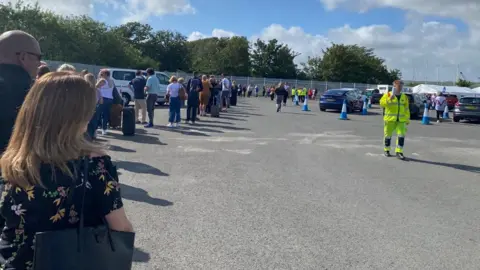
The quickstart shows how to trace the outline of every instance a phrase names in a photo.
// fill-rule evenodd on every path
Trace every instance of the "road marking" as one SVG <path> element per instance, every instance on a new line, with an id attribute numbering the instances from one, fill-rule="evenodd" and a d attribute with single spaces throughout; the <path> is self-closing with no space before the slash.
<path id="1" fill-rule="evenodd" d="M 244 150 L 238 149 L 223 149 L 223 150 L 228 152 L 240 154 L 245 155 L 251 154 L 252 152 L 252 150 L 248 149 L 242 149 Z"/>
<path id="2" fill-rule="evenodd" d="M 211 153 L 215 152 L 215 150 L 209 149 L 197 148 L 189 146 L 186 147 L 180 146 L 177 147 L 184 150 L 184 152 L 189 152 L 206 153 Z"/>
<path id="3" fill-rule="evenodd" d="M 376 153 L 372 153 L 368 152 L 364 154 L 367 156 L 378 157 L 385 155 L 384 154 Z"/>

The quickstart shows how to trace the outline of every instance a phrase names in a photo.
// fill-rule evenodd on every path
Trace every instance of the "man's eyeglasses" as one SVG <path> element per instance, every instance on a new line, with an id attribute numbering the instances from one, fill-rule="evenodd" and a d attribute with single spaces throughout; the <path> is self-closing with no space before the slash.
<path id="1" fill-rule="evenodd" d="M 38 60 L 39 61 L 41 61 L 42 57 L 43 56 L 35 53 L 29 52 L 17 52 L 16 54 L 17 56 L 23 53 L 25 53 L 29 55 L 35 56 Z"/>

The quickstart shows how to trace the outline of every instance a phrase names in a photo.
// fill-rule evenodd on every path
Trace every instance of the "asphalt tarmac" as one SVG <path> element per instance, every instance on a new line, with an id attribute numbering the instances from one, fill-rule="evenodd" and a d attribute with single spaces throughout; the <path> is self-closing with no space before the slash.
<path id="1" fill-rule="evenodd" d="M 290 104 L 277 114 L 274 103 L 264 98 L 241 99 L 239 104 L 217 118 L 204 117 L 194 126 L 182 124 L 180 128 L 168 130 L 165 126 L 169 109 L 156 109 L 156 127 L 148 130 L 138 125 L 136 137 L 125 137 L 117 130 L 99 139 L 108 148 L 118 167 L 126 211 L 137 233 L 134 269 L 423 269 L 479 269 L 480 261 L 479 162 L 480 128 L 479 124 L 447 122 L 426 126 L 415 120 L 409 126 L 405 148 L 406 161 L 383 157 L 383 123 L 379 108 L 370 109 L 370 115 L 350 114 L 348 121 L 339 120 L 339 112 L 320 112 L 315 102 L 309 102 L 311 111 L 305 112 Z"/>

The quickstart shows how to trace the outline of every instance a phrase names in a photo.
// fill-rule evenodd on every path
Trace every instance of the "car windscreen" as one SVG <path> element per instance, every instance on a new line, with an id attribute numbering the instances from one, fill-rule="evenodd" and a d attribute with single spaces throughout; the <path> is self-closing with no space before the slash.
<path id="1" fill-rule="evenodd" d="M 460 103 L 465 104 L 480 104 L 480 98 L 474 97 L 464 97 L 460 99 Z"/>
<path id="2" fill-rule="evenodd" d="M 323 95 L 328 95 L 339 96 L 343 95 L 348 91 L 344 90 L 330 90 L 326 91 Z"/>

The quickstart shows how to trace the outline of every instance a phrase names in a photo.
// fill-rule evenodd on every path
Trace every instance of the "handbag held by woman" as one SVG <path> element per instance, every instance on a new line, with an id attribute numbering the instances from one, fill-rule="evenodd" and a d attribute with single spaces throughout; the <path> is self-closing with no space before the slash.
<path id="1" fill-rule="evenodd" d="M 107 222 L 104 217 L 100 217 L 103 221 L 104 225 L 96 227 L 85 227 L 84 220 L 84 215 L 85 195 L 87 187 L 89 158 L 85 158 L 77 164 L 77 176 L 75 180 L 72 184 L 69 196 L 73 197 L 73 194 L 77 186 L 81 185 L 82 199 L 80 214 L 79 228 L 55 231 L 40 232 L 36 234 L 33 270 L 130 270 L 132 266 L 132 261 L 134 246 L 135 233 L 131 232 L 122 232 L 114 231 L 110 229 Z M 81 163 L 83 163 L 83 177 L 81 174 Z"/>

